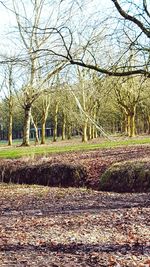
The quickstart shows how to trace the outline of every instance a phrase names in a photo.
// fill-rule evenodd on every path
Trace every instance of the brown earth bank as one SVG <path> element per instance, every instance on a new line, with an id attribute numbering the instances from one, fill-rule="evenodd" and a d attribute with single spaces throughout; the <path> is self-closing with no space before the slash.
<path id="1" fill-rule="evenodd" d="M 16 160 L 0 160 L 0 181 L 5 182 L 23 183 L 32 184 L 38 184 L 54 186 L 61 186 L 65 187 L 70 186 L 77 186 L 75 187 L 84 186 L 97 190 L 99 187 L 99 178 L 113 163 L 130 160 L 141 160 L 145 159 L 149 160 L 150 156 L 150 146 L 145 145 L 141 146 L 134 146 L 109 149 L 104 149 L 86 152 L 77 152 L 61 153 L 50 155 L 49 157 L 32 159 L 29 158 Z"/>

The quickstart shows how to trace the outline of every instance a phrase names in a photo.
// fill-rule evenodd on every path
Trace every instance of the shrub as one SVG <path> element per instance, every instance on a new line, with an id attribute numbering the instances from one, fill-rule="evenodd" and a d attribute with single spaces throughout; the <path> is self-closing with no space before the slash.
<path id="1" fill-rule="evenodd" d="M 23 164 L 16 166 L 8 164 L 5 166 L 0 166 L 0 181 L 8 183 L 9 182 L 23 184 L 35 184 L 53 186 L 62 186 L 64 187 L 73 186 L 77 187 L 86 185 L 85 184 L 86 176 L 87 175 L 86 171 L 84 167 L 80 165 L 61 163 L 56 164 L 56 163 L 51 164 L 49 163 L 42 163 L 44 164 L 34 165 L 26 165 L 28 164 L 23 165 Z"/>
<path id="2" fill-rule="evenodd" d="M 125 192 L 150 192 L 150 161 L 125 161 L 127 162 L 122 162 L 114 164 L 107 170 L 104 172 L 100 178 L 99 189 L 103 191 Z"/>

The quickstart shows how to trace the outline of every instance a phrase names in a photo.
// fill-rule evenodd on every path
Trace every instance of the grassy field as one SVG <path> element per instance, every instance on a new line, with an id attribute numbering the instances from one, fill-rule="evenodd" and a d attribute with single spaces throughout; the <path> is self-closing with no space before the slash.
<path id="1" fill-rule="evenodd" d="M 47 156 L 52 153 L 60 153 L 74 151 L 85 151 L 99 149 L 109 148 L 113 148 L 123 146 L 150 144 L 150 137 L 140 137 L 131 139 L 126 139 L 116 138 L 116 139 L 112 141 L 106 140 L 101 138 L 97 139 L 93 142 L 82 143 L 81 140 L 77 139 L 73 139 L 69 141 L 59 141 L 55 143 L 50 142 L 45 145 L 41 145 L 35 146 L 32 142 L 30 147 L 22 147 L 18 145 L 18 142 L 13 145 L 12 147 L 8 147 L 6 144 L 2 143 L 0 146 L 0 158 L 12 158 L 29 157 L 27 156 L 35 157 L 39 155 L 46 156 Z"/>

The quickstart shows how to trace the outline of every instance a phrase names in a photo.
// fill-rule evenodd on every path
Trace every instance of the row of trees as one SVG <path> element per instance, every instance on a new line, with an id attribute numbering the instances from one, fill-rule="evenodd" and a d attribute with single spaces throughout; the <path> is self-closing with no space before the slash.
<path id="1" fill-rule="evenodd" d="M 86 141 L 94 138 L 98 135 L 105 135 L 114 134 L 117 132 L 133 138 L 136 134 L 145 133 L 150 133 L 150 110 L 149 112 L 150 97 L 148 80 L 142 77 L 134 77 L 120 78 L 108 77 L 102 78 L 98 76 L 92 71 L 77 68 L 76 73 L 77 81 L 73 84 L 69 84 L 69 82 L 61 84 L 59 75 L 56 76 L 55 84 L 49 84 L 49 88 L 41 92 L 34 101 L 31 109 L 29 126 L 27 136 L 29 146 L 30 126 L 35 130 L 35 142 L 38 143 L 45 144 L 45 138 L 46 128 L 50 128 L 50 134 L 53 135 L 53 141 L 57 141 L 57 136 L 61 134 L 63 141 L 67 136 L 68 140 L 74 133 L 74 135 L 78 134 L 82 136 L 82 141 Z M 14 137 L 24 136 L 23 127 L 24 108 L 24 103 L 26 99 L 26 95 L 24 95 L 24 87 L 19 91 L 15 92 L 12 87 L 13 82 L 12 75 L 12 69 L 10 69 L 4 82 L 8 81 L 8 93 L 6 96 L 6 86 L 5 89 L 5 96 L 1 101 L 1 125 L 3 125 L 3 129 L 8 136 L 8 144 L 12 145 L 12 133 L 14 133 Z M 39 142 L 39 127 L 41 130 L 41 137 Z"/>
<path id="2" fill-rule="evenodd" d="M 106 104 L 110 106 L 115 110 L 115 114 L 119 118 L 120 128 L 130 136 L 134 136 L 136 131 L 135 126 L 135 122 L 136 114 L 144 114 L 148 126 L 149 101 L 148 88 L 148 78 L 150 77 L 149 66 L 149 59 L 150 17 L 149 6 L 146 0 L 141 1 L 137 4 L 135 0 L 125 1 L 110 0 L 111 6 L 111 12 L 114 7 L 114 17 L 110 16 L 111 13 L 106 12 L 104 17 L 101 9 L 96 12 L 92 11 L 91 4 L 88 0 L 81 1 L 81 5 L 76 1 L 65 0 L 65 1 L 28 0 L 26 4 L 22 1 L 11 0 L 7 2 L 7 8 L 13 15 L 16 22 L 15 25 L 16 30 L 12 33 L 12 40 L 17 40 L 16 45 L 17 49 L 13 51 L 13 55 L 4 53 L 1 56 L 1 67 L 2 79 L 1 83 L 3 103 L 7 103 L 8 115 L 8 132 L 9 146 L 12 142 L 13 112 L 13 101 L 20 106 L 24 114 L 23 133 L 23 140 L 22 145 L 29 146 L 30 125 L 31 121 L 34 126 L 36 134 L 36 142 L 38 138 L 37 126 L 40 120 L 42 131 L 42 138 L 41 143 L 45 143 L 45 128 L 49 110 L 53 111 L 53 133 L 55 141 L 57 136 L 58 112 L 63 122 L 62 135 L 65 136 L 65 126 L 73 123 L 75 118 L 75 128 L 78 126 L 80 132 L 82 128 L 83 141 L 97 135 L 95 128 L 105 135 L 101 125 L 104 120 L 102 114 L 105 114 L 104 109 L 107 109 Z M 88 69 L 92 71 L 81 71 L 81 67 Z M 109 101 L 113 103 L 109 105 Z M 112 78 L 115 76 L 119 78 Z"/>

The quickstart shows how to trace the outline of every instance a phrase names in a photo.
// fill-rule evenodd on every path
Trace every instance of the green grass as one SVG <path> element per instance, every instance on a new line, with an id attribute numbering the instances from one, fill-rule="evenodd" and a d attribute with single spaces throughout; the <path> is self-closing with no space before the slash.
<path id="1" fill-rule="evenodd" d="M 122 146 L 137 145 L 150 144 L 150 137 L 145 137 L 147 138 L 141 138 L 124 140 L 112 141 L 107 141 L 105 140 L 102 142 L 94 144 L 88 143 L 76 143 L 64 145 L 66 144 L 62 142 L 62 145 L 57 146 L 57 143 L 43 146 L 20 147 L 12 147 L 8 148 L 7 146 L 3 147 L 0 148 L 0 158 L 12 158 L 29 157 L 27 156 L 34 157 L 41 155 L 46 156 L 53 153 L 59 153 L 75 151 L 85 151 L 99 149 L 109 148 L 113 148 Z"/>

